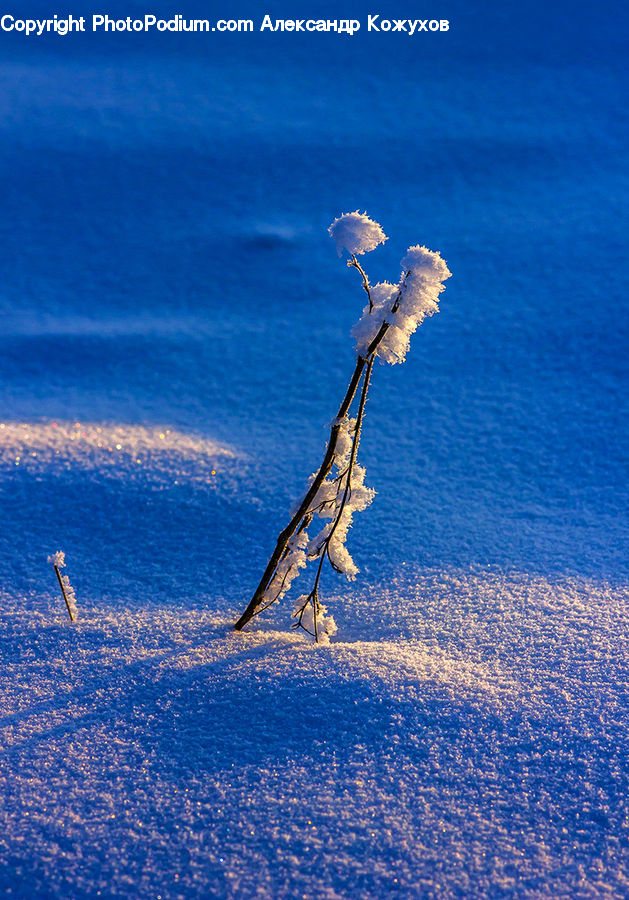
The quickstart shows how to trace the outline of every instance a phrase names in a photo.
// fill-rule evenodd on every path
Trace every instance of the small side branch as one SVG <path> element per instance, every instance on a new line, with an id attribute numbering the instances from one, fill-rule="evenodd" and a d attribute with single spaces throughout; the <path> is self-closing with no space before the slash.
<path id="1" fill-rule="evenodd" d="M 371 288 L 368 277 L 362 266 L 358 261 L 356 255 L 352 253 L 351 259 L 347 263 L 348 267 L 356 268 L 362 277 L 362 286 L 367 294 L 369 305 L 369 312 L 373 312 L 373 301 L 371 295 Z"/>

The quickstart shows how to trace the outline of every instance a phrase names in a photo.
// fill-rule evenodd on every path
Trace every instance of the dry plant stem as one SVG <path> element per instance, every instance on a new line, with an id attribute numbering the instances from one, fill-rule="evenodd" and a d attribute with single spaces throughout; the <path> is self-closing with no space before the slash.
<path id="1" fill-rule="evenodd" d="M 271 605 L 273 601 L 258 610 L 268 586 L 287 548 L 288 543 L 303 519 L 310 511 L 310 506 L 320 487 L 332 468 L 336 446 L 342 422 L 349 410 L 356 394 L 365 367 L 372 358 L 378 346 L 390 326 L 388 322 L 384 321 L 369 346 L 364 356 L 358 356 L 355 369 L 331 430 L 330 438 L 324 460 L 299 508 L 283 531 L 279 534 L 275 549 L 268 562 L 260 582 L 244 612 L 234 626 L 235 630 L 240 630 L 259 612 Z M 364 274 L 364 286 L 371 302 L 368 280 L 354 256 L 354 262 L 349 263 Z M 392 306 L 391 312 L 395 312 L 399 306 L 401 292 L 399 292 Z"/>
<path id="2" fill-rule="evenodd" d="M 64 586 L 60 572 L 58 567 L 55 564 L 54 568 L 62 593 L 66 606 L 71 622 L 74 622 L 74 620 Z"/>

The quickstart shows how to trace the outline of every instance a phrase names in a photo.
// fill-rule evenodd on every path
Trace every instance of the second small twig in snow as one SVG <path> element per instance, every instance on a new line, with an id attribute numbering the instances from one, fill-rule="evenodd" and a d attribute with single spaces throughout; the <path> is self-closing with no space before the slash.
<path id="1" fill-rule="evenodd" d="M 78 617 L 78 612 L 74 590 L 67 576 L 61 574 L 60 569 L 65 566 L 65 555 L 63 551 L 57 551 L 56 553 L 48 557 L 48 561 L 54 568 L 65 603 L 70 620 L 73 624 Z"/>

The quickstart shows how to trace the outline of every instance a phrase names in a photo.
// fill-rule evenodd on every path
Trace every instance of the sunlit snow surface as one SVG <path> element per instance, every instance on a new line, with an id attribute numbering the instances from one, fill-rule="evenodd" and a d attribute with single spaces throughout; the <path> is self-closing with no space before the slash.
<path id="1" fill-rule="evenodd" d="M 125 481 L 140 474 L 145 480 L 174 484 L 180 479 L 193 482 L 199 480 L 210 482 L 217 473 L 217 467 L 224 469 L 237 456 L 232 450 L 213 441 L 181 432 L 166 426 L 147 427 L 105 423 L 62 422 L 0 423 L 0 471 L 18 465 L 34 474 L 53 474 L 62 471 L 91 473 L 93 477 L 116 477 Z"/>
<path id="2" fill-rule="evenodd" d="M 629 372 L 627 120 L 618 97 L 626 96 L 626 13 L 583 4 L 473 4 L 451 0 L 447 8 L 416 13 L 451 18 L 448 34 L 295 34 L 23 37 L 3 34 L 0 103 L 0 596 L 0 895 L 57 900 L 98 897 L 227 898 L 621 898 L 629 894 L 628 786 Z M 330 646 L 316 648 L 290 631 L 291 596 L 238 636 L 229 628 L 250 597 L 289 510 L 317 466 L 355 360 L 350 330 L 365 304 L 359 277 L 339 260 L 326 229 L 339 214 L 358 209 L 379 220 L 390 240 L 360 258 L 373 282 L 398 280 L 405 249 L 419 242 L 441 253 L 452 273 L 436 314 L 415 333 L 405 365 L 374 367 L 359 458 L 377 495 L 349 533 L 348 548 L 361 572 L 354 583 L 325 574 L 322 599 L 340 628 Z M 81 618 L 71 625 L 48 556 L 62 550 Z M 108 0 L 110 16 L 145 15 L 139 0 Z M 182 15 L 225 15 L 199 0 L 184 0 Z M 318 15 L 300 2 L 272 16 Z M 260 6 L 243 0 L 233 15 L 260 17 Z M 50 16 L 50 3 L 29 0 L 28 15 Z M 305 573 L 290 591 L 295 596 L 312 586 Z M 372 12 L 412 15 L 385 2 Z M 174 14 L 164 0 L 148 12 Z"/>
<path id="3" fill-rule="evenodd" d="M 68 627 L 59 602 L 4 597 L 0 730 L 6 798 L 0 814 L 0 886 L 9 895 L 184 896 L 478 896 L 621 897 L 629 888 L 625 865 L 628 839 L 626 738 L 629 667 L 626 639 L 629 592 L 576 580 L 432 572 L 402 583 L 342 600 L 345 640 L 318 648 L 269 624 L 253 634 L 235 635 L 230 629 L 234 611 L 223 608 L 192 613 L 184 607 L 130 609 L 83 605 L 81 624 Z"/>

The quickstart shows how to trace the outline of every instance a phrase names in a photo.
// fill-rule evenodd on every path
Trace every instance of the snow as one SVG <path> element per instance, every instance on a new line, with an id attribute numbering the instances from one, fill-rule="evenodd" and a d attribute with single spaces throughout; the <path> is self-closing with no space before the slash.
<path id="1" fill-rule="evenodd" d="M 52 422 L 32 421 L 28 422 L 10 421 L 0 422 L 0 465 L 5 467 L 18 466 L 35 475 L 81 470 L 93 473 L 99 478 L 127 479 L 141 471 L 144 478 L 160 482 L 170 482 L 179 477 L 189 480 L 209 481 L 218 468 L 224 470 L 232 468 L 234 463 L 243 462 L 243 455 L 226 446 L 205 437 L 180 431 L 167 425 L 145 426 L 106 422 L 69 422 L 61 420 Z"/>
<path id="2" fill-rule="evenodd" d="M 369 302 L 364 308 L 361 317 L 352 329 L 352 335 L 356 340 L 356 350 L 359 355 L 366 356 L 384 321 L 389 326 L 378 343 L 376 354 L 382 361 L 392 364 L 404 362 L 410 346 L 410 338 L 425 318 L 439 311 L 439 295 L 446 287 L 441 283 L 452 275 L 438 252 L 431 251 L 425 247 L 417 245 L 409 248 L 401 262 L 402 274 L 399 284 L 393 285 L 388 282 L 379 283 L 369 288 Z"/>
<path id="3" fill-rule="evenodd" d="M 619 898 L 627 895 L 629 503 L 626 121 L 617 99 L 627 93 L 625 9 L 606 15 L 586 4 L 471 5 L 452 0 L 448 34 L 393 34 L 105 35 L 3 40 L 0 146 L 2 184 L 0 279 L 0 602 L 0 895 L 9 897 L 316 898 Z M 453 272 L 439 312 L 415 334 L 405 364 L 374 367 L 361 438 L 360 461 L 378 495 L 348 533 L 356 580 L 326 571 L 319 594 L 338 631 L 316 647 L 290 616 L 308 573 L 241 635 L 230 628 L 251 597 L 295 498 L 317 466 L 356 356 L 349 333 L 365 300 L 359 273 L 339 263 L 326 228 L 341 210 L 366 210 L 385 226 L 390 239 L 360 259 L 381 298 L 394 299 L 402 250 L 415 242 L 439 252 Z M 63 547 L 81 618 L 71 626 L 47 555 Z M 134 2 L 110 1 L 108 15 L 120 18 L 147 11 Z M 184 15 L 209 15 L 207 4 L 185 0 Z M 237 16 L 260 14 L 245 0 Z"/>
<path id="4" fill-rule="evenodd" d="M 439 570 L 410 573 L 385 587 L 334 596 L 341 639 L 317 647 L 271 620 L 240 636 L 229 629 L 236 611 L 215 599 L 201 612 L 178 606 L 131 607 L 85 603 L 77 628 L 69 629 L 56 602 L 3 596 L 1 719 L 5 801 L 1 813 L 0 885 L 7 896 L 88 894 L 160 896 L 368 896 L 467 895 L 623 896 L 627 889 L 626 754 L 629 671 L 626 636 L 628 590 L 583 579 Z"/>

